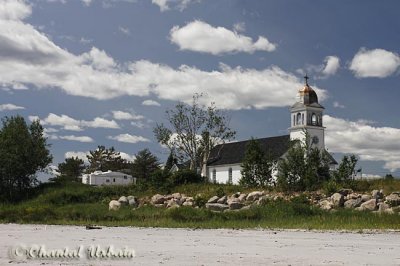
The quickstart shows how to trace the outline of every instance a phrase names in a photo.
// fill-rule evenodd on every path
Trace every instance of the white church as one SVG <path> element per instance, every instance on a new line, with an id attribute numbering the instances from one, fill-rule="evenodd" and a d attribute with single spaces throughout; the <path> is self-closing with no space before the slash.
<path id="1" fill-rule="evenodd" d="M 325 128 L 322 121 L 324 107 L 318 103 L 318 98 L 316 92 L 308 85 L 308 77 L 305 75 L 305 86 L 298 91 L 297 100 L 291 108 L 291 125 L 289 129 L 289 135 L 280 136 L 257 139 L 259 144 L 264 151 L 269 153 L 274 161 L 277 161 L 285 155 L 288 150 L 290 140 L 297 140 L 304 141 L 305 137 L 304 130 L 310 136 L 313 147 L 316 147 L 325 152 L 325 140 L 324 136 Z M 241 177 L 241 163 L 244 158 L 247 146 L 249 140 L 218 145 L 212 149 L 207 163 L 206 174 L 210 182 L 219 183 L 227 183 L 238 184 Z M 327 151 L 330 161 L 330 165 L 333 169 L 337 163 L 333 157 Z"/>

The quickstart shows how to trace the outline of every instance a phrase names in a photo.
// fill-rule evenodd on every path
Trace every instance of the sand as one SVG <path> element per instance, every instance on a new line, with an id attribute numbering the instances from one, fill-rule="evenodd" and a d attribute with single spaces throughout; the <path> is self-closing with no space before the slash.
<path id="1" fill-rule="evenodd" d="M 85 227 L 72 226 L 32 225 L 0 224 L 0 265 L 150 265 L 400 265 L 400 232 L 361 233 L 353 232 L 326 232 L 291 230 L 240 230 L 220 229 L 204 230 L 124 227 L 103 227 L 99 230 L 86 230 Z M 79 259 L 71 260 L 49 259 L 32 259 L 10 258 L 9 249 L 18 247 L 22 245 L 29 247 L 36 245 L 45 245 L 46 251 L 68 247 L 74 249 L 82 246 L 81 252 L 85 256 L 87 247 L 99 245 L 103 249 L 113 244 L 114 249 L 134 249 L 136 257 L 131 258 L 107 260 L 103 259 L 88 259 L 84 256 Z"/>

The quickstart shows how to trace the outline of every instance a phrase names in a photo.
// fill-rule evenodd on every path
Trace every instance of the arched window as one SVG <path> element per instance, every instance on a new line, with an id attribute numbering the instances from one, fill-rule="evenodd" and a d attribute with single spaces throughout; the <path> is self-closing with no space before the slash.
<path id="1" fill-rule="evenodd" d="M 301 124 L 301 113 L 298 113 L 297 115 L 296 124 L 299 125 Z"/>
<path id="2" fill-rule="evenodd" d="M 319 119 L 319 125 L 322 126 L 322 116 L 320 114 Z"/>
<path id="3" fill-rule="evenodd" d="M 228 173 L 228 184 L 232 184 L 232 168 L 229 168 Z"/>
<path id="4" fill-rule="evenodd" d="M 317 125 L 317 115 L 313 113 L 311 117 L 312 126 L 313 125 Z"/>
<path id="5" fill-rule="evenodd" d="M 213 182 L 216 183 L 216 169 L 213 169 Z"/>
<path id="6" fill-rule="evenodd" d="M 304 114 L 302 113 L 301 117 L 302 115 L 302 125 L 304 125 Z"/>
<path id="7" fill-rule="evenodd" d="M 294 114 L 293 116 L 293 126 L 297 125 L 296 124 L 296 119 Z"/>

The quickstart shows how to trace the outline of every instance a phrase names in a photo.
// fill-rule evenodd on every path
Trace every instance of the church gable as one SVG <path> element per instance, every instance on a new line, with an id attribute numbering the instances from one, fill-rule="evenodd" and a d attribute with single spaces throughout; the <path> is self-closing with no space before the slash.
<path id="1" fill-rule="evenodd" d="M 241 164 L 244 158 L 247 146 L 250 140 L 235 142 L 218 145 L 211 150 L 208 162 L 207 161 L 207 166 L 229 165 L 234 164 Z M 271 156 L 272 160 L 277 160 L 287 151 L 289 146 L 290 136 L 288 135 L 279 136 L 266 138 L 257 139 L 261 147 L 265 152 Z"/>

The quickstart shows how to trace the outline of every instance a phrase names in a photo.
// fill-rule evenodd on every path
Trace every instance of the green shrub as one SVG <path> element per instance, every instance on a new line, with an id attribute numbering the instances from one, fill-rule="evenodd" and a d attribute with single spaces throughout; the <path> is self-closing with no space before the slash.
<path id="1" fill-rule="evenodd" d="M 216 191 L 216 196 L 218 196 L 220 198 L 226 195 L 224 191 L 223 187 L 219 186 Z"/>
<path id="2" fill-rule="evenodd" d="M 178 185 L 186 184 L 191 183 L 200 183 L 204 182 L 204 178 L 199 174 L 194 171 L 190 170 L 182 170 L 175 172 L 170 178 L 171 184 L 175 186 Z"/>
<path id="3" fill-rule="evenodd" d="M 206 204 L 208 200 L 205 196 L 201 194 L 197 194 L 194 198 L 194 202 L 196 206 L 200 207 L 204 207 Z"/>
<path id="4" fill-rule="evenodd" d="M 335 193 L 341 189 L 341 188 L 340 184 L 335 181 L 336 180 L 331 179 L 330 181 L 324 183 L 323 186 L 323 190 L 326 195 L 331 195 Z"/>

